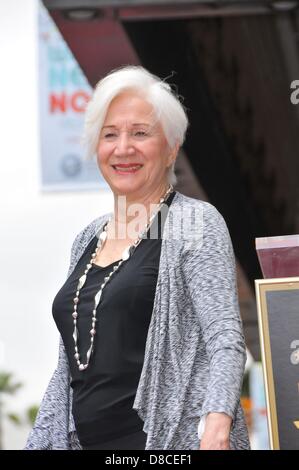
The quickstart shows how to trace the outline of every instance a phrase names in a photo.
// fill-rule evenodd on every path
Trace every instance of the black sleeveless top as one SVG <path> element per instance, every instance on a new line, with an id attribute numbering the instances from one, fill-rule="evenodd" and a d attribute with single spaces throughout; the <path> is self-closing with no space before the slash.
<path id="1" fill-rule="evenodd" d="M 99 239 L 95 236 L 89 243 L 72 273 L 54 298 L 52 308 L 53 316 L 64 343 L 69 363 L 71 375 L 71 386 L 73 390 L 73 405 L 72 410 L 77 433 L 82 446 L 105 442 L 143 429 L 143 422 L 136 411 L 132 408 L 136 393 L 143 364 L 145 345 L 153 307 L 159 264 L 161 245 L 161 235 L 165 219 L 161 222 L 160 212 L 155 218 L 152 226 L 158 223 L 158 238 L 144 238 L 137 247 L 131 258 L 120 267 L 105 287 L 97 311 L 96 333 L 94 343 L 94 351 L 86 370 L 79 371 L 74 355 L 73 324 L 73 302 L 79 277 L 83 274 Z M 80 292 L 77 323 L 79 333 L 78 347 L 82 363 L 86 363 L 86 353 L 90 345 L 91 320 L 95 294 L 106 276 L 118 262 L 117 261 L 104 268 L 93 264 L 88 273 L 85 284 Z M 174 190 L 165 202 L 169 208 L 175 194 Z"/>

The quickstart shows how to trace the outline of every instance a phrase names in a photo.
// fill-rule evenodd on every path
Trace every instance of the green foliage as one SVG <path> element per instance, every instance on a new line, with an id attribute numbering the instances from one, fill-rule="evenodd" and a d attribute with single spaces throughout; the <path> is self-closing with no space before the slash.
<path id="1" fill-rule="evenodd" d="M 9 394 L 14 394 L 18 389 L 22 387 L 22 383 L 12 383 L 12 374 L 10 373 L 0 372 L 0 394 L 4 393 Z"/>
<path id="2" fill-rule="evenodd" d="M 249 386 L 249 371 L 246 371 L 243 378 L 242 390 L 241 395 L 244 397 L 249 397 L 250 393 Z"/>
<path id="3" fill-rule="evenodd" d="M 25 419 L 21 417 L 17 414 L 12 412 L 3 412 L 3 395 L 13 395 L 24 385 L 20 382 L 15 382 L 13 379 L 13 374 L 6 372 L 0 372 L 0 449 L 2 449 L 2 440 L 3 420 L 6 416 L 9 420 L 16 425 L 28 424 L 33 425 L 39 408 L 39 406 L 35 405 L 30 406 L 25 412 Z"/>
<path id="4" fill-rule="evenodd" d="M 21 425 L 22 423 L 21 419 L 18 414 L 12 413 L 8 413 L 7 416 L 13 423 L 17 425 Z"/>
<path id="5" fill-rule="evenodd" d="M 34 405 L 30 407 L 26 410 L 27 421 L 28 420 L 31 425 L 33 425 L 35 421 L 39 408 L 39 406 L 35 405 Z"/>

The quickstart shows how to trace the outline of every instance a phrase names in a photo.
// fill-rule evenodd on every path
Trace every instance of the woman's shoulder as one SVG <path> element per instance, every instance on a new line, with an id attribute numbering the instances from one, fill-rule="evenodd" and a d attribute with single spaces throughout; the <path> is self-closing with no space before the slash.
<path id="1" fill-rule="evenodd" d="M 214 205 L 209 202 L 186 196 L 180 193 L 177 200 L 177 207 L 183 208 L 182 212 L 178 210 L 179 215 L 177 219 L 178 222 L 174 224 L 179 231 L 182 227 L 187 239 L 181 238 L 184 242 L 184 252 L 193 254 L 189 260 L 192 266 L 194 262 L 194 257 L 199 256 L 203 253 L 207 256 L 213 256 L 217 253 L 215 263 L 221 262 L 224 256 L 233 254 L 233 248 L 229 230 L 225 220 L 221 213 Z M 188 258 L 184 261 L 188 264 Z"/>
<path id="2" fill-rule="evenodd" d="M 110 214 L 111 213 L 106 213 L 94 219 L 81 229 L 81 231 L 76 235 L 72 245 L 72 251 L 76 251 L 78 249 L 89 240 L 94 236 L 96 235 L 98 231 L 101 226 L 108 218 Z"/>
<path id="3" fill-rule="evenodd" d="M 213 225 L 214 222 L 217 226 L 220 223 L 225 224 L 224 218 L 218 209 L 214 205 L 209 202 L 199 199 L 194 198 L 183 194 L 176 190 L 176 197 L 172 204 L 174 211 L 179 208 L 185 219 L 188 215 L 193 218 L 197 215 L 197 218 L 201 216 L 205 225 Z"/>

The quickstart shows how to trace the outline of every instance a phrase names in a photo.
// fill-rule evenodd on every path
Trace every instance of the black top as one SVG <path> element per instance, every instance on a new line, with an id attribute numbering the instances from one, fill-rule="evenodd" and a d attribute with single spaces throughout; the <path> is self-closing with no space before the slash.
<path id="1" fill-rule="evenodd" d="M 131 258 L 124 262 L 105 287 L 97 311 L 96 333 L 94 343 L 94 351 L 86 370 L 80 372 L 74 356 L 73 323 L 73 302 L 79 277 L 83 275 L 98 240 L 97 235 L 91 240 L 71 274 L 54 299 L 52 309 L 54 319 L 63 339 L 69 363 L 71 375 L 71 386 L 73 390 L 73 415 L 79 439 L 83 446 L 108 441 L 143 429 L 143 422 L 132 407 L 135 397 L 143 364 L 146 340 L 152 312 L 159 266 L 161 243 L 161 233 L 166 218 L 161 221 L 160 213 L 154 219 L 152 227 L 158 227 L 158 239 L 144 238 L 137 247 Z M 81 362 L 86 363 L 86 353 L 90 345 L 90 332 L 94 297 L 105 277 L 119 261 L 115 262 L 104 268 L 93 264 L 88 273 L 86 281 L 80 292 L 77 323 L 79 333 L 78 344 Z M 176 191 L 172 191 L 166 202 L 168 207 L 171 203 Z"/>

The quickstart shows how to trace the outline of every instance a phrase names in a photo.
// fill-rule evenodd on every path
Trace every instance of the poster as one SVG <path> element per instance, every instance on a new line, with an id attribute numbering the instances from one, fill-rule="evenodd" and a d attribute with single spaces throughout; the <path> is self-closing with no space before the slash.
<path id="1" fill-rule="evenodd" d="M 39 78 L 39 114 L 40 136 L 40 175 L 42 191 L 62 191 L 95 190 L 108 187 L 97 166 L 95 157 L 87 162 L 85 158 L 85 150 L 80 142 L 83 130 L 84 111 L 92 92 L 91 87 L 45 7 L 39 2 L 38 26 Z"/>

